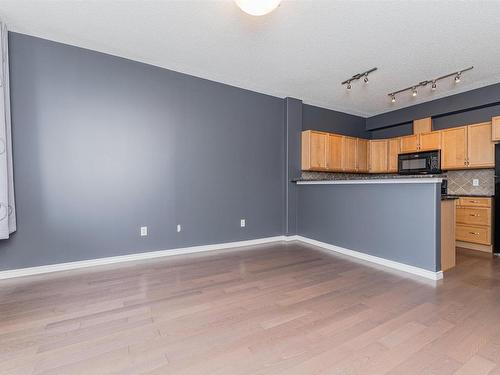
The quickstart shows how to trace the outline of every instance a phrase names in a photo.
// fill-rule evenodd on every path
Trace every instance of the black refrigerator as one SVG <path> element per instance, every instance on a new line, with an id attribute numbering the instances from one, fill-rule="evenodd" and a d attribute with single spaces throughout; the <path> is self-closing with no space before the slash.
<path id="1" fill-rule="evenodd" d="M 497 201 L 500 200 L 500 144 L 496 143 L 495 146 L 495 179 L 494 184 L 495 182 L 494 217 L 494 247 L 493 251 L 497 254 L 500 253 L 500 202 Z"/>

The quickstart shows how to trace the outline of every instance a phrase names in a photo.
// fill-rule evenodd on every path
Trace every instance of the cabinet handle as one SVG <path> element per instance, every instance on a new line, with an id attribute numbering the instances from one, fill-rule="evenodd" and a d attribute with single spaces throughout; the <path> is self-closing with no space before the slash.
<path id="1" fill-rule="evenodd" d="M 469 232 L 469 234 L 475 235 L 479 235 L 479 233 L 477 232 Z"/>
<path id="2" fill-rule="evenodd" d="M 477 217 L 481 216 L 478 214 L 470 214 L 470 216 Z"/>
<path id="3" fill-rule="evenodd" d="M 479 201 L 475 200 L 471 200 L 468 202 L 473 203 L 481 203 Z"/>

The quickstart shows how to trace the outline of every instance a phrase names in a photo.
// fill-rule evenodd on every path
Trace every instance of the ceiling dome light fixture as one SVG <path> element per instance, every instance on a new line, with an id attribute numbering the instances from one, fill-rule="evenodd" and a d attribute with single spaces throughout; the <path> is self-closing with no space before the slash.
<path id="1" fill-rule="evenodd" d="M 271 12 L 281 4 L 281 0 L 235 0 L 235 2 L 242 11 L 253 16 L 260 16 L 265 15 Z"/>

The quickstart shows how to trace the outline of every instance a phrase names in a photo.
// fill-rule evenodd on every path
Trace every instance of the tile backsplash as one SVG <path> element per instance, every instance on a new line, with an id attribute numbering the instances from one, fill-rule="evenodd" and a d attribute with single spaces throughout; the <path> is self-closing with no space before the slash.
<path id="1" fill-rule="evenodd" d="M 494 169 L 476 169 L 474 170 L 469 170 L 449 171 L 441 176 L 448 179 L 448 194 L 453 195 L 485 195 L 494 196 Z M 319 180 L 338 179 L 359 178 L 360 174 L 339 173 L 317 172 L 309 172 L 303 171 L 301 178 L 305 180 Z M 394 174 L 389 174 L 385 175 L 377 175 L 377 177 L 384 178 L 394 176 Z M 473 186 L 473 179 L 479 179 L 479 186 Z M 368 174 L 361 174 L 361 176 L 375 176 Z"/>
<path id="2" fill-rule="evenodd" d="M 469 170 L 449 171 L 446 173 L 448 181 L 448 194 L 457 195 L 494 195 L 494 169 L 478 169 L 476 170 Z M 473 179 L 479 179 L 479 186 L 473 186 Z"/>

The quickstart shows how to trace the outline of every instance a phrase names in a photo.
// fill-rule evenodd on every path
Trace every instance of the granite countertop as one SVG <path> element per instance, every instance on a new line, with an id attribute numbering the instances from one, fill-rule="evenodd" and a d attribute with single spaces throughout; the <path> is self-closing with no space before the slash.
<path id="1" fill-rule="evenodd" d="M 460 197 L 486 197 L 493 198 L 494 196 L 495 195 L 487 194 L 457 194 L 453 196 Z"/>
<path id="2" fill-rule="evenodd" d="M 446 194 L 448 195 L 441 195 L 441 198 L 442 202 L 444 200 L 454 200 L 459 199 L 459 196 L 457 195 L 450 195 Z"/>

